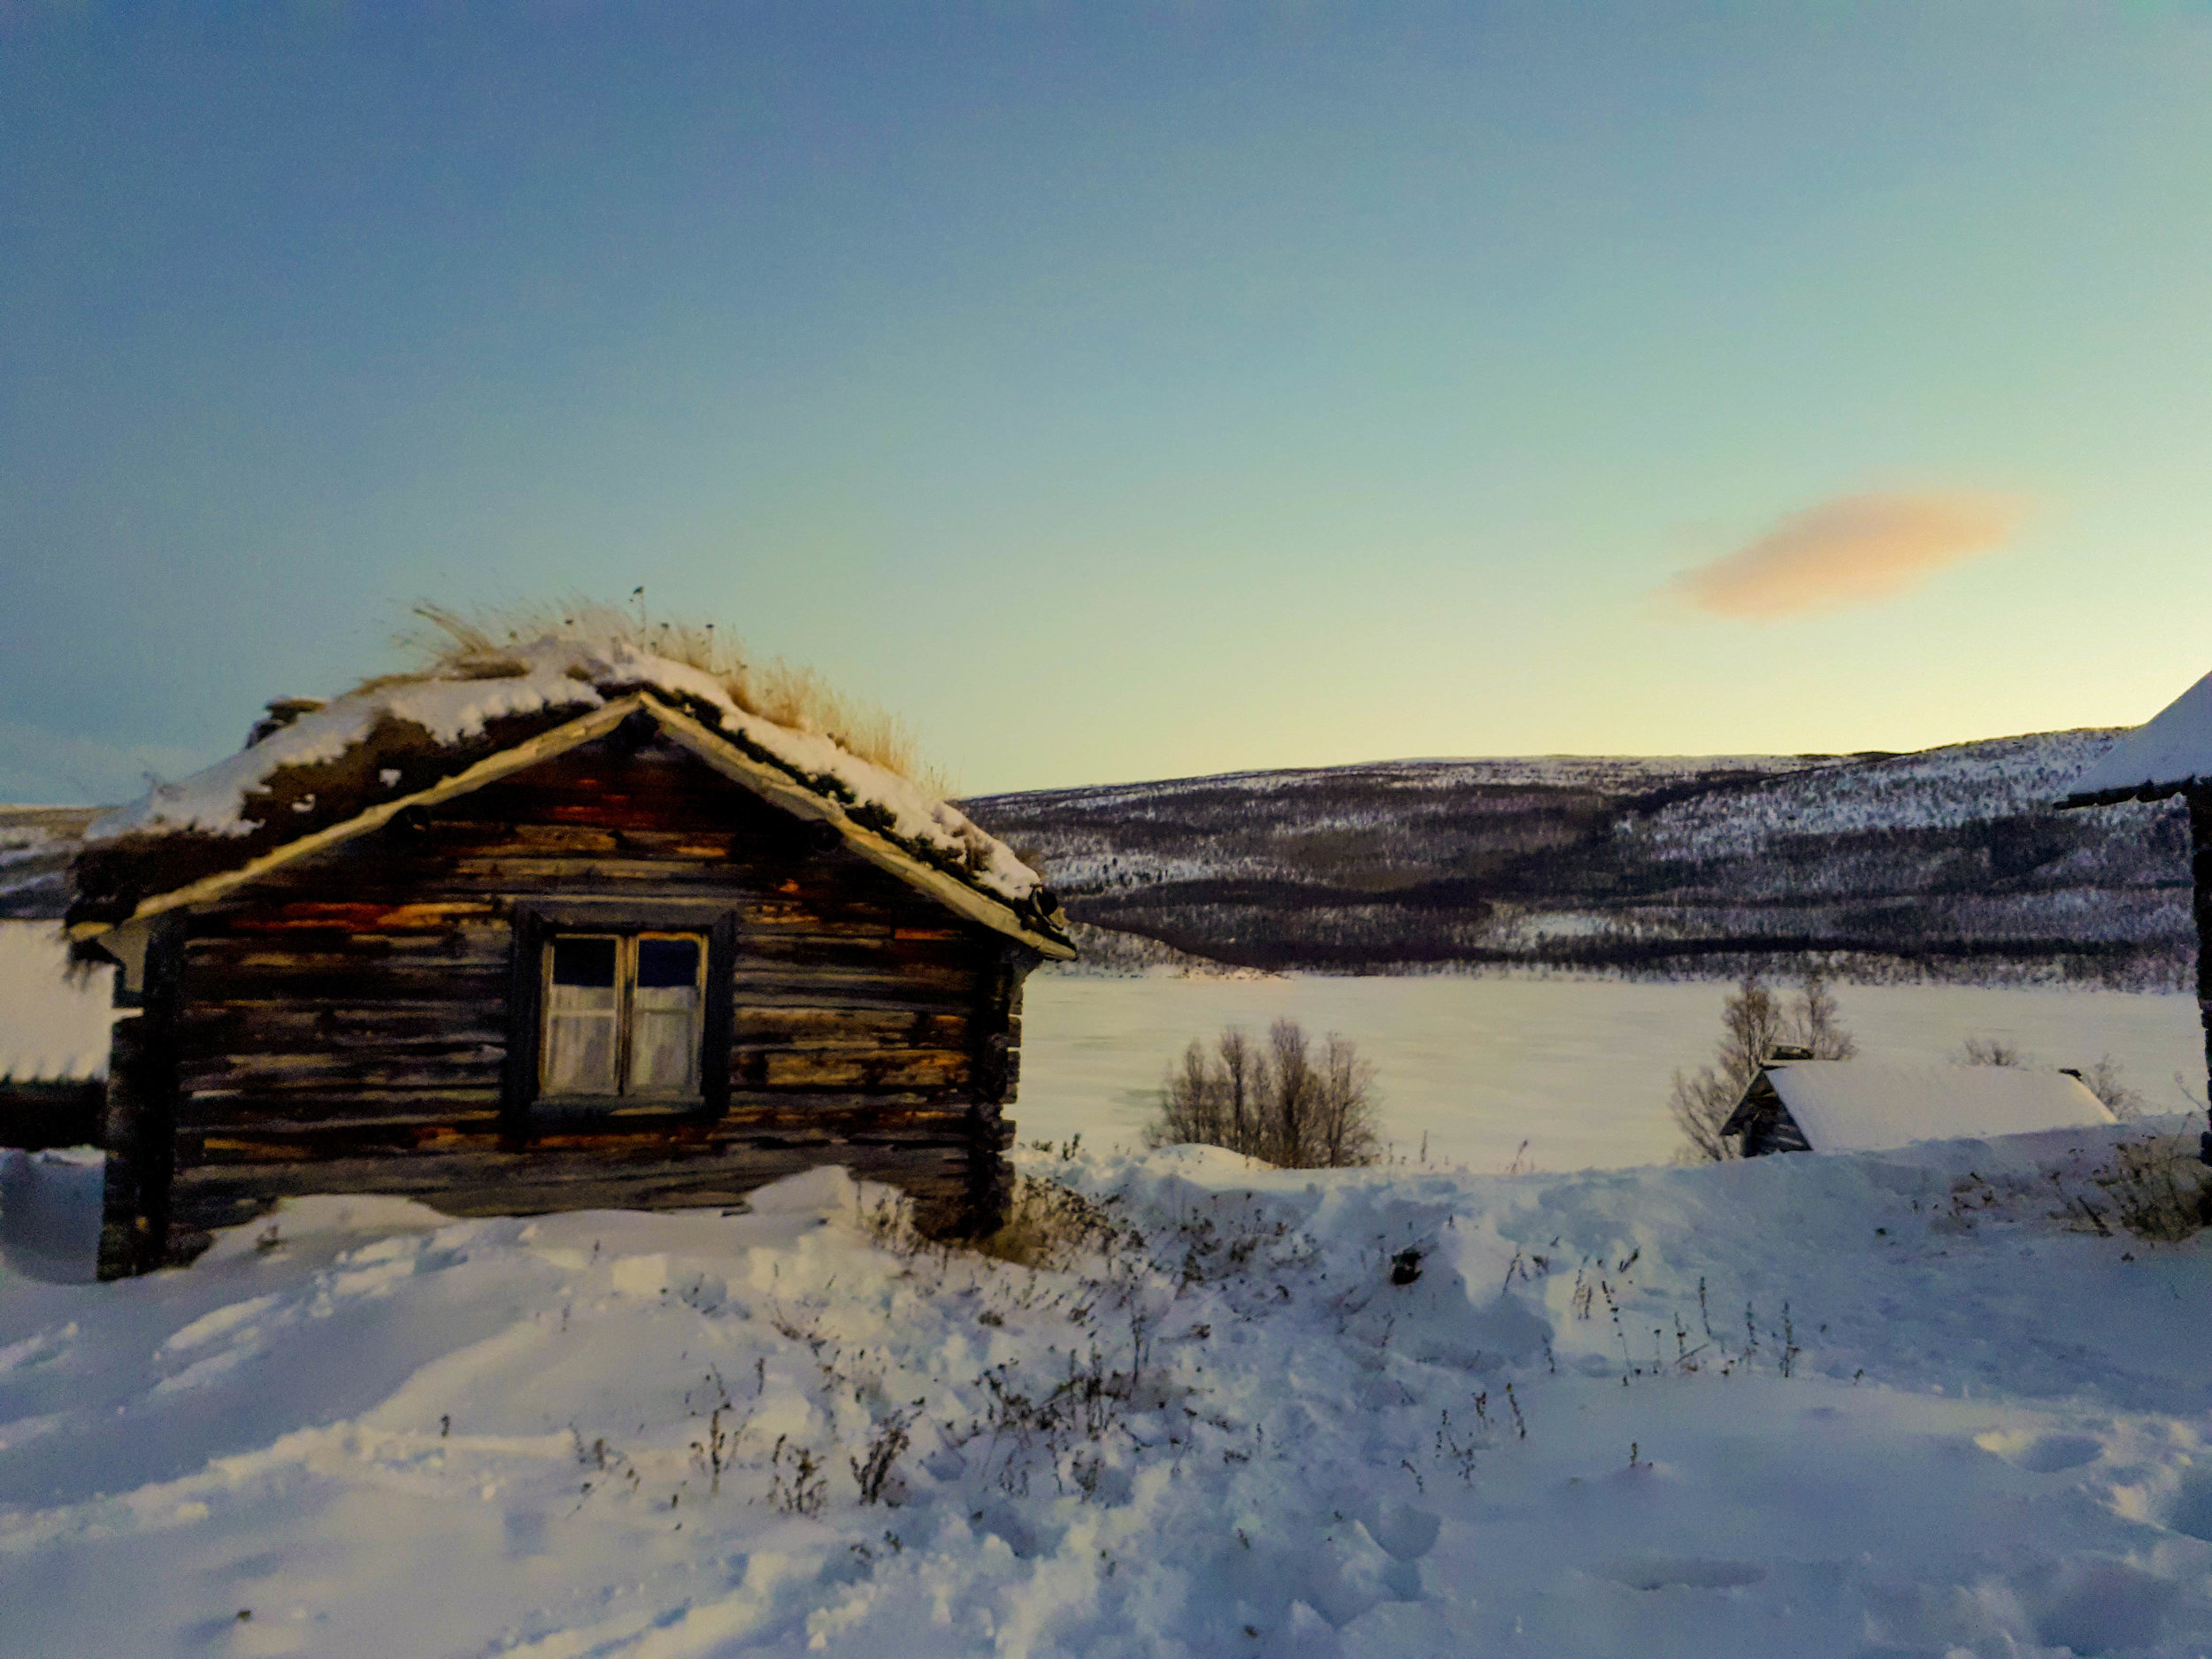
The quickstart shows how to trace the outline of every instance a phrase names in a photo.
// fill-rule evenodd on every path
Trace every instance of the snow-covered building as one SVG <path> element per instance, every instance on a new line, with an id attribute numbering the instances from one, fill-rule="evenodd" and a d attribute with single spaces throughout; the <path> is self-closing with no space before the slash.
<path id="1" fill-rule="evenodd" d="M 948 1230 L 988 1225 L 1003 1202 L 1023 977 L 1041 958 L 1074 956 L 1055 895 L 1018 856 L 925 788 L 826 736 L 754 713 L 730 680 L 620 639 L 552 638 L 446 658 L 430 673 L 374 681 L 329 703 L 277 703 L 239 754 L 96 822 L 76 862 L 70 929 L 81 949 L 120 964 L 118 1000 L 141 1012 L 118 1023 L 106 1102 L 111 1177 L 100 1271 L 108 1278 L 192 1256 L 213 1227 L 248 1220 L 282 1196 L 313 1192 L 404 1193 L 459 1215 L 733 1204 L 761 1183 L 827 1163 L 906 1188 L 924 1224 Z"/>
<path id="2" fill-rule="evenodd" d="M 2077 778 L 2061 805 L 2070 808 L 2185 796 L 2188 807 L 2193 842 L 2193 913 L 2198 941 L 2197 995 L 2205 1044 L 2208 1085 L 2212 1087 L 2212 674 L 2206 675 L 2145 725 L 2123 733 L 2102 756 Z M 2212 1130 L 2202 1137 L 2205 1160 L 2212 1164 Z"/>
<path id="3" fill-rule="evenodd" d="M 1746 1157 L 1786 1151 L 1851 1152 L 1892 1150 L 1917 1141 L 1989 1137 L 2114 1123 L 2113 1116 L 2073 1072 L 2009 1066 L 1903 1065 L 1855 1060 L 1788 1060 L 1763 1064 L 1721 1133 L 1739 1138 Z"/>

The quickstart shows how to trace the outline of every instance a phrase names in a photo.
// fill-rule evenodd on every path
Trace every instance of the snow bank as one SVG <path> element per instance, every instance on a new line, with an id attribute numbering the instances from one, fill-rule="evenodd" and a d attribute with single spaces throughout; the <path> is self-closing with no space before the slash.
<path id="1" fill-rule="evenodd" d="M 107 1287 L 0 1280 L 0 1591 L 20 1651 L 531 1655 L 2197 1655 L 2212 1640 L 2212 1250 L 2098 1236 L 2078 1210 L 2124 1132 L 2109 1129 L 1884 1154 L 1506 1180 L 1385 1171 L 1279 1173 L 1215 1152 L 1022 1160 L 1088 1196 L 1090 1241 L 1072 1269 L 1044 1271 L 904 1243 L 880 1225 L 879 1194 L 828 1171 L 764 1192 L 746 1212 L 451 1222 L 396 1201 L 311 1199 L 229 1235 L 196 1268 Z"/>

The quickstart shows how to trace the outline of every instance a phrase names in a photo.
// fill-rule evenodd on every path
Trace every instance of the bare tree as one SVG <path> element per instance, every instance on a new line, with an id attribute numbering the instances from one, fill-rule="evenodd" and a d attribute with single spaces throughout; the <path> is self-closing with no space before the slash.
<path id="1" fill-rule="evenodd" d="M 1377 1161 L 1381 1149 L 1374 1128 L 1373 1066 L 1358 1056 L 1353 1044 L 1333 1033 L 1327 1037 L 1320 1067 L 1313 1141 L 1317 1167 L 1344 1167 L 1370 1164 Z"/>
<path id="2" fill-rule="evenodd" d="M 1807 972 L 1801 983 L 1798 1004 L 1789 1019 L 1793 1043 L 1806 1048 L 1815 1060 L 1839 1060 L 1853 1057 L 1858 1050 L 1855 1040 L 1839 1023 L 1837 1002 L 1824 975 L 1816 969 Z"/>
<path id="3" fill-rule="evenodd" d="M 1372 1066 L 1359 1056 L 1353 1043 L 1332 1033 L 1317 1057 L 1298 1023 L 1280 1018 L 1271 1028 L 1263 1048 L 1233 1027 L 1220 1033 L 1211 1057 L 1194 1041 L 1164 1081 L 1158 1114 L 1144 1133 L 1148 1145 L 1211 1143 L 1287 1168 L 1358 1166 L 1376 1162 L 1380 1156 Z"/>
<path id="4" fill-rule="evenodd" d="M 1747 974 L 1723 1004 L 1723 1037 L 1716 1049 L 1715 1063 L 1691 1075 L 1675 1071 L 1668 1110 L 1686 1141 L 1679 1156 L 1687 1163 L 1725 1161 L 1740 1156 L 1740 1148 L 1721 1132 L 1762 1065 L 1782 1049 L 1798 1049 L 1812 1059 L 1845 1059 L 1856 1053 L 1855 1040 L 1840 1025 L 1836 1002 L 1824 977 L 1814 970 L 1803 977 L 1794 1007 L 1786 1007 L 1756 974 Z"/>

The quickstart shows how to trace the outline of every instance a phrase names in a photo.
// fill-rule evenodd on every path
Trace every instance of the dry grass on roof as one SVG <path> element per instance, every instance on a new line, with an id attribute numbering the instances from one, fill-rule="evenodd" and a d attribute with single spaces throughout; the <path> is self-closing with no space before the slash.
<path id="1" fill-rule="evenodd" d="M 595 644 L 620 644 L 680 664 L 714 678 L 741 709 L 789 729 L 825 735 L 849 752 L 946 798 L 953 793 L 949 779 L 918 758 L 911 734 L 897 716 L 840 693 L 810 668 L 753 657 L 736 635 L 707 624 L 659 620 L 642 611 L 593 600 L 488 607 L 461 611 L 427 603 L 413 607 L 419 626 L 399 635 L 396 643 L 419 661 L 413 672 L 376 677 L 354 688 L 357 692 L 411 681 L 500 678 L 524 672 L 515 650 L 549 637 Z"/>

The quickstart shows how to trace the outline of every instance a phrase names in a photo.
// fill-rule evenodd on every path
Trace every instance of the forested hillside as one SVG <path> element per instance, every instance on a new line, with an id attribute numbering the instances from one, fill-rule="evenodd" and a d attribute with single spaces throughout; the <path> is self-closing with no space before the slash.
<path id="1" fill-rule="evenodd" d="M 2085 730 L 2008 738 L 1901 755 L 1418 761 L 992 796 L 964 803 L 976 820 L 1041 859 L 1076 920 L 1233 965 L 1377 971 L 1509 963 L 1701 973 L 1790 967 L 1816 956 L 1857 975 L 2001 979 L 2055 976 L 2142 987 L 2180 985 L 2193 967 L 2185 812 L 2177 803 L 2060 812 L 2054 803 L 2113 733 Z"/>

